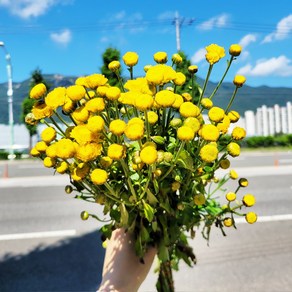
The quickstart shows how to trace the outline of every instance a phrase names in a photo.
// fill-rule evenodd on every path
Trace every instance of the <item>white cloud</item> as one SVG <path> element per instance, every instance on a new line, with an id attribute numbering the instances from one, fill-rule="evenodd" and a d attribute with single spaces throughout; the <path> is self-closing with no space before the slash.
<path id="1" fill-rule="evenodd" d="M 229 17 L 227 14 L 223 14 L 218 16 L 217 16 L 210 19 L 198 25 L 197 28 L 201 30 L 211 30 L 215 28 L 220 28 L 225 27 L 228 23 Z"/>
<path id="2" fill-rule="evenodd" d="M 292 61 L 282 54 L 281 56 L 268 59 L 261 59 L 257 61 L 255 66 L 254 67 L 250 64 L 248 64 L 244 67 L 240 68 L 237 74 L 249 76 L 281 76 L 283 77 L 292 76 Z"/>
<path id="3" fill-rule="evenodd" d="M 8 0 L 0 0 L 0 6 L 6 7 L 12 14 L 20 17 L 24 19 L 27 19 L 33 17 L 37 17 L 46 13 L 49 8 L 61 2 L 60 0 Z"/>
<path id="4" fill-rule="evenodd" d="M 290 14 L 290 15 L 282 19 L 278 22 L 276 30 L 268 35 L 264 38 L 263 43 L 268 43 L 277 40 L 282 40 L 288 38 L 290 33 L 292 32 L 292 14 Z"/>
<path id="5" fill-rule="evenodd" d="M 72 37 L 71 31 L 69 29 L 65 29 L 59 33 L 52 33 L 50 34 L 50 38 L 55 42 L 64 46 L 65 46 L 71 41 Z"/>
<path id="6" fill-rule="evenodd" d="M 204 48 L 199 49 L 196 53 L 195 51 L 194 55 L 191 58 L 192 63 L 195 64 L 196 64 L 205 59 L 206 49 Z"/>
<path id="7" fill-rule="evenodd" d="M 257 38 L 255 34 L 249 34 L 245 35 L 239 42 L 239 46 L 240 45 L 244 48 L 246 48 L 250 43 L 255 42 L 256 42 Z"/>

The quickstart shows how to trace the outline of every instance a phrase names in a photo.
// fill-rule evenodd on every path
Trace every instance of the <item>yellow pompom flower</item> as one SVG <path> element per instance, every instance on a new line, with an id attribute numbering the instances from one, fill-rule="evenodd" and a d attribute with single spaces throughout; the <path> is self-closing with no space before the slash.
<path id="1" fill-rule="evenodd" d="M 154 100 L 152 96 L 148 94 L 137 94 L 134 100 L 134 103 L 135 107 L 141 111 L 144 111 L 149 109 L 153 106 Z"/>
<path id="2" fill-rule="evenodd" d="M 63 106 L 65 104 L 66 96 L 66 88 L 62 87 L 57 87 L 59 88 L 55 88 L 53 91 L 49 92 L 45 98 L 45 102 L 49 107 L 53 109 L 57 109 L 59 106 Z"/>
<path id="3" fill-rule="evenodd" d="M 87 87 L 89 87 L 87 83 L 86 78 L 85 76 L 80 76 L 82 77 L 78 77 L 75 81 L 75 85 L 79 85 Z"/>
<path id="4" fill-rule="evenodd" d="M 120 69 L 121 65 L 119 61 L 113 60 L 115 61 L 111 61 L 108 65 L 108 69 L 112 71 L 112 72 L 116 72 Z"/>
<path id="5" fill-rule="evenodd" d="M 40 156 L 41 153 L 34 147 L 30 150 L 30 155 L 34 157 L 36 157 Z"/>
<path id="6" fill-rule="evenodd" d="M 247 207 L 250 207 L 254 205 L 256 201 L 254 196 L 251 194 L 248 194 L 244 195 L 244 196 L 242 200 L 243 204 Z"/>
<path id="7" fill-rule="evenodd" d="M 196 117 L 200 114 L 200 110 L 198 106 L 197 106 L 191 102 L 187 101 L 187 102 L 182 103 L 179 109 L 180 115 L 186 118 L 189 117 Z"/>
<path id="8" fill-rule="evenodd" d="M 156 162 L 158 158 L 158 154 L 156 148 L 151 145 L 150 146 L 146 146 L 141 150 L 140 155 L 141 161 L 146 164 L 150 165 Z"/>
<path id="9" fill-rule="evenodd" d="M 105 108 L 105 103 L 103 98 L 98 97 L 96 98 L 91 99 L 85 104 L 85 108 L 90 112 L 94 113 L 103 111 Z"/>
<path id="10" fill-rule="evenodd" d="M 36 85 L 31 89 L 30 94 L 30 98 L 35 99 L 39 99 L 44 96 L 47 92 L 47 89 L 45 85 L 46 84 L 40 83 Z"/>
<path id="11" fill-rule="evenodd" d="M 246 82 L 246 78 L 244 76 L 240 75 L 236 75 L 234 78 L 233 82 L 236 87 L 238 88 L 242 87 L 245 82 Z"/>
<path id="12" fill-rule="evenodd" d="M 77 104 L 67 96 L 66 95 L 65 102 L 62 107 L 62 110 L 66 113 L 70 113 L 74 111 L 76 107 Z"/>
<path id="13" fill-rule="evenodd" d="M 194 74 L 198 72 L 198 66 L 196 65 L 191 65 L 188 67 L 188 71 L 192 74 Z"/>
<path id="14" fill-rule="evenodd" d="M 232 157 L 236 157 L 240 155 L 240 147 L 237 143 L 233 142 L 230 142 L 227 146 L 227 150 L 228 154 L 232 156 Z"/>
<path id="15" fill-rule="evenodd" d="M 207 61 L 210 65 L 212 65 L 216 63 L 222 58 L 225 56 L 225 51 L 223 47 L 219 46 L 216 44 L 212 44 L 208 46 L 207 45 L 206 50 L 207 52 L 205 56 Z"/>
<path id="16" fill-rule="evenodd" d="M 245 178 L 240 178 L 238 182 L 240 187 L 247 187 L 249 183 L 247 179 Z"/>
<path id="17" fill-rule="evenodd" d="M 122 135 L 124 132 L 127 125 L 126 124 L 123 120 L 117 119 L 112 121 L 111 121 L 109 126 L 109 130 L 114 134 L 118 136 Z"/>
<path id="18" fill-rule="evenodd" d="M 55 166 L 56 164 L 56 159 L 54 158 L 49 157 L 45 157 L 43 161 L 43 165 L 48 168 L 51 168 Z"/>
<path id="19" fill-rule="evenodd" d="M 230 55 L 235 57 L 240 55 L 241 51 L 242 51 L 242 47 L 238 44 L 232 44 L 229 48 L 229 53 Z"/>
<path id="20" fill-rule="evenodd" d="M 218 125 L 216 125 L 218 129 L 222 134 L 226 134 L 228 131 L 230 125 L 230 121 L 227 115 L 224 115 L 224 116 L 223 120 L 218 123 L 216 124 Z"/>
<path id="21" fill-rule="evenodd" d="M 97 185 L 102 185 L 106 182 L 108 178 L 108 174 L 105 170 L 101 169 L 97 169 L 99 168 L 93 170 L 90 176 L 92 182 Z"/>
<path id="22" fill-rule="evenodd" d="M 180 64 L 183 60 L 181 56 L 177 53 L 176 53 L 172 55 L 172 62 L 175 64 Z"/>
<path id="23" fill-rule="evenodd" d="M 48 146 L 44 141 L 40 141 L 36 143 L 34 147 L 37 151 L 42 152 L 42 153 L 45 152 Z"/>
<path id="24" fill-rule="evenodd" d="M 80 85 L 74 85 L 67 87 L 66 92 L 67 96 L 73 101 L 78 101 L 85 97 L 86 91 L 84 87 Z"/>
<path id="25" fill-rule="evenodd" d="M 195 204 L 195 205 L 200 206 L 204 205 L 206 201 L 206 199 L 204 195 L 205 194 L 199 193 L 201 194 L 196 194 L 193 199 Z"/>
<path id="26" fill-rule="evenodd" d="M 124 133 L 128 139 L 133 141 L 141 139 L 144 135 L 144 124 L 142 124 L 137 122 L 135 123 L 128 123 L 124 132 Z"/>
<path id="27" fill-rule="evenodd" d="M 111 166 L 113 162 L 113 161 L 110 157 L 106 156 L 102 156 L 104 157 L 101 157 L 100 161 L 100 165 L 104 168 L 107 168 Z"/>
<path id="28" fill-rule="evenodd" d="M 253 212 L 248 212 L 245 216 L 245 218 L 247 222 L 247 223 L 252 224 L 256 222 L 257 220 L 257 214 Z"/>
<path id="29" fill-rule="evenodd" d="M 49 127 L 45 129 L 44 129 L 41 134 L 41 138 L 44 142 L 48 144 L 52 142 L 56 137 L 56 131 L 53 127 Z"/>
<path id="30" fill-rule="evenodd" d="M 239 120 L 240 116 L 240 114 L 238 112 L 234 111 L 230 111 L 229 113 L 228 111 L 228 115 L 227 113 L 229 119 L 231 123 L 235 123 Z"/>
<path id="31" fill-rule="evenodd" d="M 228 192 L 225 197 L 226 197 L 226 199 L 230 202 L 234 201 L 236 198 L 236 193 L 232 192 Z"/>
<path id="32" fill-rule="evenodd" d="M 144 77 L 140 77 L 132 80 L 127 80 L 125 84 L 124 83 L 124 88 L 132 92 L 136 92 L 146 94 L 153 95 L 151 94 L 155 93 L 155 89 L 152 88 L 147 81 L 148 80 Z"/>
<path id="33" fill-rule="evenodd" d="M 246 134 L 246 132 L 244 128 L 240 127 L 235 127 L 232 132 L 231 135 L 234 140 L 243 140 L 241 139 L 245 138 Z"/>
<path id="34" fill-rule="evenodd" d="M 76 151 L 75 148 L 74 144 L 71 140 L 66 138 L 63 138 L 56 142 L 56 153 L 58 157 L 64 159 L 68 159 L 74 157 Z"/>
<path id="35" fill-rule="evenodd" d="M 212 100 L 208 98 L 202 98 L 201 103 L 201 104 L 203 108 L 208 109 L 212 108 L 213 104 Z"/>
<path id="36" fill-rule="evenodd" d="M 206 124 L 201 128 L 200 135 L 205 141 L 216 142 L 218 139 L 220 135 L 220 133 L 217 127 L 211 124 Z"/>
<path id="37" fill-rule="evenodd" d="M 86 82 L 89 88 L 91 89 L 95 89 L 99 86 L 102 86 L 106 84 L 108 80 L 103 74 L 93 74 L 86 77 Z"/>
<path id="38" fill-rule="evenodd" d="M 46 154 L 47 156 L 52 158 L 57 157 L 57 143 L 52 143 L 54 144 L 51 144 L 47 147 L 46 152 Z"/>
<path id="39" fill-rule="evenodd" d="M 76 109 L 75 110 L 71 115 L 74 120 L 78 122 L 86 122 L 88 119 L 90 114 L 88 110 L 87 110 L 85 106 L 82 106 Z"/>
<path id="40" fill-rule="evenodd" d="M 119 88 L 114 86 L 113 87 L 109 87 L 106 92 L 106 96 L 109 100 L 113 101 L 114 100 L 118 100 L 118 99 L 120 96 L 121 92 Z"/>
<path id="41" fill-rule="evenodd" d="M 177 136 L 179 140 L 184 141 L 189 141 L 194 139 L 195 133 L 193 129 L 187 126 L 182 126 L 177 129 Z"/>
<path id="42" fill-rule="evenodd" d="M 126 66 L 132 67 L 136 65 L 138 62 L 139 57 L 137 53 L 135 52 L 126 52 L 128 53 L 124 54 L 122 58 Z"/>
<path id="43" fill-rule="evenodd" d="M 223 109 L 218 107 L 213 107 L 209 110 L 208 115 L 209 119 L 214 122 L 217 123 L 223 120 L 223 119 L 225 115 L 225 113 Z"/>
<path id="44" fill-rule="evenodd" d="M 230 166 L 230 161 L 227 159 L 222 159 L 219 164 L 219 166 L 223 169 L 228 169 Z"/>
<path id="45" fill-rule="evenodd" d="M 157 93 L 156 92 L 155 98 L 155 102 L 156 100 L 157 104 L 163 107 L 170 107 L 175 102 L 176 98 L 175 94 L 171 91 L 167 90 L 162 90 Z"/>
<path id="46" fill-rule="evenodd" d="M 175 95 L 175 101 L 172 105 L 172 107 L 177 109 L 181 106 L 184 101 L 183 97 L 179 94 L 175 94 L 177 93 L 173 94 Z"/>
<path id="47" fill-rule="evenodd" d="M 191 94 L 187 93 L 189 92 L 184 92 L 183 94 L 182 92 L 182 96 L 184 100 L 184 101 L 189 102 L 193 99 L 192 98 Z"/>
<path id="48" fill-rule="evenodd" d="M 233 222 L 232 218 L 228 217 L 226 217 L 225 219 L 224 217 L 223 223 L 225 227 L 229 227 L 233 226 Z"/>
<path id="49" fill-rule="evenodd" d="M 176 76 L 173 81 L 175 85 L 179 86 L 183 85 L 186 81 L 186 77 L 182 72 L 178 72 L 177 71 Z"/>
<path id="50" fill-rule="evenodd" d="M 72 169 L 71 174 L 71 178 L 75 181 L 80 181 L 88 175 L 90 170 L 90 166 L 86 163 L 82 162 L 83 163 L 79 163 L 77 166 Z"/>
<path id="51" fill-rule="evenodd" d="M 125 149 L 124 146 L 119 144 L 113 143 L 108 148 L 107 152 L 107 156 L 113 160 L 119 160 L 124 157 L 125 153 Z"/>
<path id="52" fill-rule="evenodd" d="M 146 79 L 150 84 L 157 85 L 165 84 L 173 80 L 176 76 L 176 71 L 171 67 L 164 64 L 159 64 L 149 68 L 146 74 Z"/>
<path id="53" fill-rule="evenodd" d="M 159 64 L 164 64 L 166 63 L 168 59 L 167 54 L 166 52 L 156 52 L 153 57 L 154 57 L 155 62 Z"/>
<path id="54" fill-rule="evenodd" d="M 230 170 L 229 175 L 230 178 L 234 180 L 236 180 L 238 177 L 238 175 L 236 171 L 234 170 Z"/>
<path id="55" fill-rule="evenodd" d="M 192 117 L 189 117 L 184 120 L 183 125 L 189 127 L 196 133 L 200 130 L 201 125 L 200 121 L 196 118 Z"/>
<path id="56" fill-rule="evenodd" d="M 82 145 L 78 145 L 78 147 L 76 147 L 76 152 L 75 157 L 80 160 L 84 162 L 87 162 L 95 160 L 98 156 L 100 156 L 102 149 L 102 145 L 99 143 L 92 142 Z"/>
<path id="57" fill-rule="evenodd" d="M 158 120 L 158 114 L 156 112 L 152 111 L 148 111 L 147 114 L 147 116 L 149 124 L 154 125 Z"/>
<path id="58" fill-rule="evenodd" d="M 97 96 L 101 97 L 105 97 L 106 95 L 106 91 L 107 91 L 109 87 L 108 85 L 104 85 L 102 86 L 98 86 L 98 89 L 97 87 L 96 92 Z"/>
<path id="59" fill-rule="evenodd" d="M 59 162 L 56 166 L 56 170 L 58 173 L 63 174 L 68 170 L 69 166 L 67 162 L 63 161 Z"/>
<path id="60" fill-rule="evenodd" d="M 104 129 L 105 123 L 102 117 L 100 116 L 93 116 L 89 118 L 87 123 L 87 127 L 91 132 L 96 133 L 96 132 L 98 133 L 102 131 Z"/>
<path id="61" fill-rule="evenodd" d="M 216 145 L 209 143 L 211 144 L 204 145 L 200 150 L 199 155 L 202 160 L 203 161 L 209 163 L 210 163 L 217 159 L 219 151 Z"/>

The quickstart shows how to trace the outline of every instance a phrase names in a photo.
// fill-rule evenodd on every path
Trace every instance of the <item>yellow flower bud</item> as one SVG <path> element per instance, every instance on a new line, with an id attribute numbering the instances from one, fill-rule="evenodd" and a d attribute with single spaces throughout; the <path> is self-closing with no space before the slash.
<path id="1" fill-rule="evenodd" d="M 230 55 L 235 57 L 240 55 L 240 54 L 242 50 L 241 46 L 237 44 L 232 44 L 229 49 L 229 53 Z"/>

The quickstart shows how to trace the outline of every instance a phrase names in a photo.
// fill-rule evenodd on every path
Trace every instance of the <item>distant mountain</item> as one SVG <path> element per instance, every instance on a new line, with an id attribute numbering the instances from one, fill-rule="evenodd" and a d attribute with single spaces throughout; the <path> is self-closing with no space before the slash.
<path id="1" fill-rule="evenodd" d="M 292 101 L 292 88 L 280 87 L 277 88 L 265 86 L 255 87 L 244 85 L 238 92 L 237 96 L 231 108 L 236 110 L 241 114 L 248 110 L 256 111 L 257 108 L 263 105 L 271 107 L 277 104 L 283 107 L 288 101 Z M 21 82 L 15 83 L 13 84 L 14 92 L 13 99 L 14 123 L 20 123 L 21 107 L 23 99 L 28 95 L 30 80 L 28 79 Z M 213 100 L 214 104 L 222 107 L 226 107 L 234 89 L 234 85 L 231 83 L 223 83 Z M 68 86 L 74 84 L 76 77 L 70 76 L 52 75 L 54 74 L 47 75 L 43 74 L 43 76 L 52 89 L 59 86 Z M 8 116 L 7 87 L 7 83 L 2 83 L 0 86 L 0 124 L 8 124 Z M 205 96 L 209 96 L 216 86 L 216 83 L 209 82 L 208 85 Z M 202 86 L 203 84 L 203 80 L 198 77 L 197 82 Z"/>

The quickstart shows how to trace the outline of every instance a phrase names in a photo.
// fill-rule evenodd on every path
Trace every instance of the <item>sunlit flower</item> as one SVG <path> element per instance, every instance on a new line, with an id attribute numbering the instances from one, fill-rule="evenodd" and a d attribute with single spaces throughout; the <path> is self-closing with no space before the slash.
<path id="1" fill-rule="evenodd" d="M 30 150 L 30 155 L 34 157 L 36 157 L 40 156 L 41 153 L 34 147 Z"/>
<path id="2" fill-rule="evenodd" d="M 73 101 L 78 101 L 85 97 L 86 91 L 84 87 L 80 85 L 74 85 L 67 87 L 66 92 L 67 96 Z"/>
<path id="3" fill-rule="evenodd" d="M 55 148 L 56 146 L 56 150 L 57 156 L 63 159 L 68 159 L 74 157 L 76 149 L 75 151 L 74 143 L 69 139 L 63 138 L 56 142 Z"/>
<path id="4" fill-rule="evenodd" d="M 225 113 L 223 109 L 218 107 L 213 107 L 209 110 L 208 115 L 209 119 L 214 122 L 217 123 L 223 120 L 223 119 L 225 115 Z"/>
<path id="5" fill-rule="evenodd" d="M 248 194 L 244 195 L 244 196 L 242 200 L 243 204 L 247 207 L 250 207 L 254 205 L 256 201 L 254 196 L 251 194 Z"/>
<path id="6" fill-rule="evenodd" d="M 121 92 L 119 88 L 117 87 L 112 86 L 114 87 L 109 87 L 106 92 L 106 96 L 108 99 L 114 101 L 112 100 L 117 100 L 120 96 Z"/>
<path id="7" fill-rule="evenodd" d="M 229 48 L 229 53 L 230 55 L 235 57 L 240 55 L 240 54 L 242 50 L 241 46 L 238 44 L 232 44 Z"/>
<path id="8" fill-rule="evenodd" d="M 180 64 L 183 60 L 181 56 L 177 53 L 176 53 L 172 55 L 172 62 L 175 64 Z"/>
<path id="9" fill-rule="evenodd" d="M 51 168 L 55 166 L 56 164 L 56 159 L 54 158 L 49 157 L 45 157 L 43 161 L 44 166 L 48 168 Z"/>
<path id="10" fill-rule="evenodd" d="M 158 64 L 163 64 L 167 62 L 167 53 L 165 52 L 156 52 L 153 57 L 154 57 L 155 62 L 160 63 Z"/>
<path id="11" fill-rule="evenodd" d="M 207 45 L 206 50 L 207 52 L 205 56 L 207 61 L 208 61 L 210 65 L 212 65 L 216 63 L 222 58 L 225 56 L 225 51 L 223 47 L 219 46 L 216 44 L 212 44 L 208 46 Z"/>
<path id="12" fill-rule="evenodd" d="M 63 106 L 65 102 L 66 98 L 66 88 L 64 87 L 57 87 L 59 88 L 55 88 L 53 91 L 49 92 L 45 98 L 45 102 L 49 107 L 53 109 L 57 109 L 59 106 Z"/>
<path id="13" fill-rule="evenodd" d="M 141 111 L 143 111 L 147 110 L 151 108 L 154 102 L 154 100 L 152 96 L 147 94 L 137 94 L 134 100 L 135 107 Z"/>
<path id="14" fill-rule="evenodd" d="M 34 117 L 36 120 L 40 120 L 44 118 L 51 117 L 53 113 L 53 109 L 49 106 L 43 102 L 36 102 L 33 107 L 32 109 L 32 113 Z"/>
<path id="15" fill-rule="evenodd" d="M 236 198 L 236 193 L 232 192 L 228 192 L 226 195 L 226 199 L 230 202 L 234 201 Z"/>
<path id="16" fill-rule="evenodd" d="M 88 119 L 90 114 L 86 107 L 84 106 L 82 106 L 74 110 L 71 115 L 74 120 L 80 122 L 86 122 Z"/>
<path id="17" fill-rule="evenodd" d="M 97 169 L 99 168 L 93 170 L 90 176 L 92 182 L 97 185 L 101 185 L 105 183 L 106 182 L 108 178 L 108 174 L 105 170 L 101 169 Z"/>
<path id="18" fill-rule="evenodd" d="M 189 127 L 196 133 L 198 132 L 201 126 L 201 125 L 200 121 L 196 118 L 193 117 L 189 117 L 184 120 L 183 125 Z"/>
<path id="19" fill-rule="evenodd" d="M 89 118 L 87 124 L 87 129 L 94 133 L 98 133 L 102 131 L 104 129 L 105 123 L 102 117 L 100 116 L 93 116 Z M 91 135 L 90 137 L 92 137 Z"/>
<path id="20" fill-rule="evenodd" d="M 47 89 L 45 85 L 46 84 L 40 83 L 36 85 L 31 89 L 30 94 L 30 98 L 35 99 L 39 99 L 45 95 L 47 91 Z"/>
<path id="21" fill-rule="evenodd" d="M 91 142 L 91 143 L 84 144 L 82 145 L 78 145 L 78 147 L 76 147 L 76 152 L 75 157 L 80 160 L 84 162 L 87 162 L 95 160 L 101 154 L 102 146 L 100 143 Z"/>
<path id="22" fill-rule="evenodd" d="M 191 65 L 188 67 L 188 71 L 192 74 L 194 74 L 198 72 L 198 66 L 196 65 Z"/>
<path id="23" fill-rule="evenodd" d="M 90 100 L 86 102 L 85 107 L 88 111 L 95 113 L 103 111 L 105 108 L 105 103 L 103 98 L 98 97 L 96 98 L 90 99 Z"/>
<path id="24" fill-rule="evenodd" d="M 128 123 L 125 129 L 125 132 L 124 132 L 127 138 L 133 141 L 141 139 L 144 135 L 144 125 L 142 125 L 139 123 L 134 123 L 130 124 Z"/>
<path id="25" fill-rule="evenodd" d="M 149 165 L 155 163 L 158 157 L 157 150 L 152 146 L 147 146 L 143 148 L 140 153 L 140 157 L 142 162 Z"/>
<path id="26" fill-rule="evenodd" d="M 218 140 L 220 133 L 218 129 L 215 125 L 210 124 L 207 124 L 203 125 L 200 132 L 200 136 L 206 141 L 210 141 L 216 142 Z"/>
<path id="27" fill-rule="evenodd" d="M 225 219 L 224 217 L 223 223 L 225 227 L 229 227 L 233 226 L 233 222 L 234 223 L 232 219 L 233 218 L 227 217 Z"/>
<path id="28" fill-rule="evenodd" d="M 247 187 L 249 183 L 247 179 L 245 178 L 240 178 L 238 182 L 240 187 Z"/>
<path id="29" fill-rule="evenodd" d="M 107 168 L 111 166 L 113 162 L 112 158 L 111 158 L 107 156 L 103 156 L 103 158 L 102 156 L 100 160 L 100 164 L 103 168 Z"/>
<path id="30" fill-rule="evenodd" d="M 68 170 L 68 166 L 69 167 L 67 162 L 65 161 L 60 161 L 56 166 L 56 171 L 61 174 L 63 174 Z"/>
<path id="31" fill-rule="evenodd" d="M 96 89 L 98 86 L 102 86 L 106 84 L 108 80 L 104 75 L 100 74 L 93 74 L 86 77 L 86 82 L 89 88 L 94 89 Z"/>
<path id="32" fill-rule="evenodd" d="M 121 65 L 120 62 L 115 60 L 116 61 L 111 61 L 108 66 L 109 70 L 114 71 L 112 72 L 116 72 L 120 69 Z"/>
<path id="33" fill-rule="evenodd" d="M 51 127 L 47 127 L 49 128 L 44 129 L 41 134 L 41 138 L 44 142 L 48 144 L 49 143 L 53 141 L 56 137 L 56 132 L 55 128 Z"/>
<path id="34" fill-rule="evenodd" d="M 194 137 L 195 133 L 193 129 L 187 126 L 182 126 L 177 129 L 177 136 L 179 140 L 185 141 L 189 141 L 194 139 Z"/>
<path id="35" fill-rule="evenodd" d="M 45 152 L 48 146 L 44 141 L 40 141 L 36 143 L 35 146 L 34 146 L 37 151 L 41 152 Z"/>
<path id="36" fill-rule="evenodd" d="M 238 173 L 234 170 L 230 170 L 229 175 L 230 178 L 234 180 L 238 178 Z"/>
<path id="37" fill-rule="evenodd" d="M 180 115 L 186 118 L 189 117 L 196 117 L 200 114 L 200 110 L 198 106 L 197 106 L 191 102 L 186 102 L 182 103 L 179 109 Z"/>
<path id="38" fill-rule="evenodd" d="M 208 109 L 212 108 L 213 104 L 212 100 L 211 100 L 208 98 L 202 98 L 201 103 L 202 107 L 206 108 L 204 109 Z"/>
<path id="39" fill-rule="evenodd" d="M 176 98 L 176 97 L 173 92 L 172 92 L 168 90 L 162 90 L 155 94 L 155 100 L 160 106 L 165 107 L 170 107 L 175 102 Z"/>
<path id="40" fill-rule="evenodd" d="M 158 121 L 158 117 L 159 118 L 157 113 L 153 111 L 148 111 L 147 114 L 147 116 L 149 124 L 153 125 Z"/>
<path id="41" fill-rule="evenodd" d="M 227 113 L 229 119 L 231 123 L 235 123 L 239 120 L 240 116 L 240 114 L 238 112 L 234 111 L 230 111 L 229 113 L 228 111 L 228 115 Z"/>
<path id="42" fill-rule="evenodd" d="M 252 224 L 256 222 L 257 221 L 257 217 L 256 213 L 252 212 L 248 212 L 245 216 L 245 218 L 247 222 L 247 223 Z"/>
<path id="43" fill-rule="evenodd" d="M 240 127 L 235 127 L 232 131 L 231 135 L 234 140 L 241 140 L 246 136 L 246 132 L 244 128 Z"/>
<path id="44" fill-rule="evenodd" d="M 139 57 L 137 53 L 135 52 L 127 52 L 122 58 L 126 66 L 132 67 L 135 66 L 138 62 Z"/>
<path id="45" fill-rule="evenodd" d="M 109 146 L 107 152 L 107 156 L 113 160 L 119 160 L 124 157 L 125 153 L 125 149 L 124 146 L 119 144 L 114 143 L 110 145 Z"/>
<path id="46" fill-rule="evenodd" d="M 227 146 L 227 150 L 228 154 L 232 156 L 233 157 L 239 156 L 240 154 L 240 147 L 237 143 L 233 142 L 230 142 Z"/>
<path id="47" fill-rule="evenodd" d="M 209 143 L 211 144 L 204 145 L 200 150 L 199 154 L 202 160 L 202 161 L 210 163 L 217 159 L 218 155 L 219 152 L 217 147 L 213 144 Z"/>
<path id="48" fill-rule="evenodd" d="M 226 115 L 225 114 L 223 120 L 216 124 L 216 125 L 218 129 L 222 134 L 226 134 L 228 131 L 230 125 L 230 121 L 228 116 Z"/>
<path id="49" fill-rule="evenodd" d="M 182 72 L 178 72 L 177 71 L 176 76 L 173 81 L 175 85 L 181 86 L 182 85 L 186 82 L 186 77 Z"/>
<path id="50" fill-rule="evenodd" d="M 124 88 L 130 91 L 131 92 L 138 92 L 140 93 L 152 95 L 154 92 L 155 94 L 155 89 L 151 88 L 151 87 L 147 81 L 148 80 L 144 77 L 140 77 L 132 80 L 127 80 L 125 84 L 124 83 Z"/>
<path id="51" fill-rule="evenodd" d="M 118 136 L 122 135 L 124 133 L 126 126 L 126 125 L 125 121 L 118 119 L 111 121 L 109 126 L 109 130 L 114 134 Z"/>
<path id="52" fill-rule="evenodd" d="M 244 76 L 240 75 L 236 75 L 234 78 L 233 82 L 235 86 L 239 88 L 243 86 L 243 84 L 246 82 L 246 78 Z"/>

